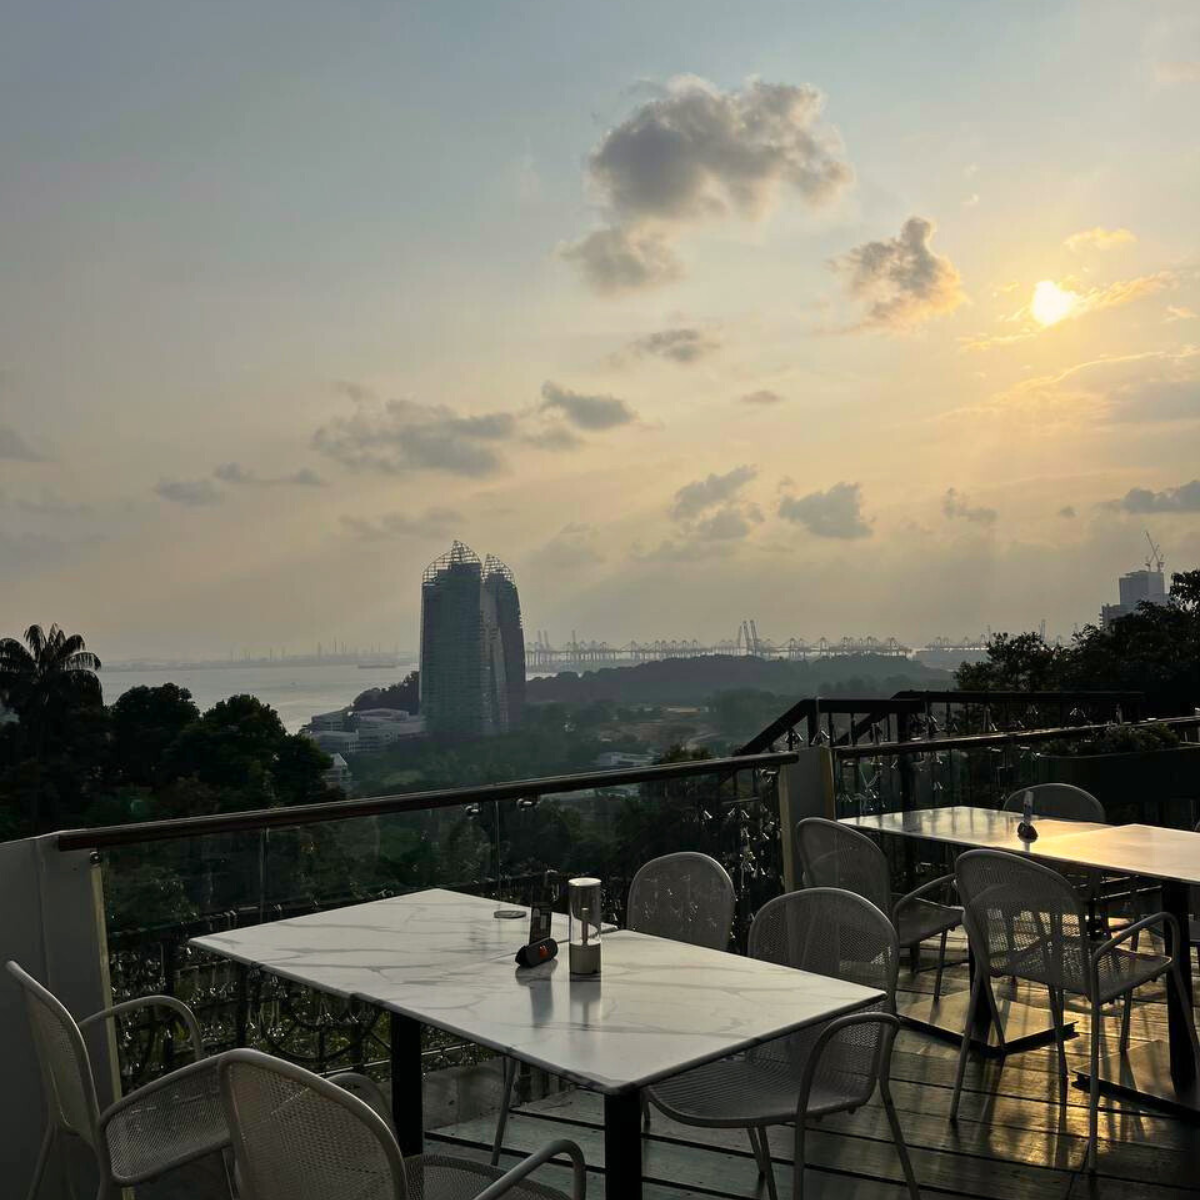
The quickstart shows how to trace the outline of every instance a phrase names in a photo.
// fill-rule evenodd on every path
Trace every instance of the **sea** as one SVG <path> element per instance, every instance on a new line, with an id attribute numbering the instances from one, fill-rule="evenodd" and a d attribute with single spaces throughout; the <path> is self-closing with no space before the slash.
<path id="1" fill-rule="evenodd" d="M 100 673 L 105 702 L 110 704 L 128 689 L 139 686 L 157 686 L 170 682 L 189 690 L 201 711 L 234 694 L 251 694 L 276 710 L 288 731 L 295 732 L 315 715 L 348 706 L 363 690 L 399 683 L 409 671 L 416 669 L 418 662 L 400 659 L 394 665 L 359 666 L 351 664 L 235 666 L 143 667 L 127 669 L 103 668 Z"/>

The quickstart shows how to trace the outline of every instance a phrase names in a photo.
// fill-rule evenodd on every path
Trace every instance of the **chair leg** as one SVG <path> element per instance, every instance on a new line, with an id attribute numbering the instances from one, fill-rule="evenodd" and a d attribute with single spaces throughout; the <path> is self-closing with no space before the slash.
<path id="1" fill-rule="evenodd" d="M 498 1165 L 501 1152 L 518 1071 L 517 1061 L 510 1057 L 505 1057 L 503 1066 L 502 1101 L 490 1162 L 492 1166 Z"/>
<path id="2" fill-rule="evenodd" d="M 752 1145 L 754 1146 L 759 1169 L 760 1177 L 766 1180 L 768 1200 L 778 1200 L 778 1196 L 773 1166 L 771 1159 L 769 1141 L 767 1137 L 765 1127 L 748 1127 Z"/>
<path id="3" fill-rule="evenodd" d="M 803 1200 L 804 1194 L 805 1148 L 805 1138 L 806 1130 L 805 1121 L 801 1118 L 796 1121 L 794 1134 L 793 1155 L 793 1187 L 792 1200 Z"/>
<path id="4" fill-rule="evenodd" d="M 940 998 L 946 957 L 948 930 L 943 930 L 941 934 L 938 962 L 933 996 L 935 1004 Z"/>
<path id="5" fill-rule="evenodd" d="M 1006 1044 L 1003 1027 L 992 987 L 990 977 L 985 979 L 985 990 L 993 1023 L 996 1031 L 997 1047 L 1002 1053 L 1006 1050 Z"/>
<path id="6" fill-rule="evenodd" d="M 36 1200 L 49 1157 L 50 1151 L 55 1139 L 55 1133 L 53 1125 L 48 1125 L 40 1146 L 37 1157 L 30 1187 L 28 1193 L 28 1200 Z"/>
<path id="7" fill-rule="evenodd" d="M 886 1073 L 880 1079 L 880 1092 L 891 1129 L 893 1138 L 912 1200 L 920 1200 L 920 1195 L 908 1152 L 890 1090 L 890 1083 Z"/>
<path id="8" fill-rule="evenodd" d="M 765 1177 L 766 1169 L 764 1165 L 762 1151 L 758 1139 L 758 1132 L 755 1126 L 748 1126 L 746 1130 L 758 1170 L 760 1179 Z"/>
<path id="9" fill-rule="evenodd" d="M 1133 996 L 1133 989 L 1130 989 L 1125 995 L 1122 1014 L 1120 1037 L 1120 1053 L 1125 1055 L 1128 1051 L 1131 1034 L 1131 1023 Z"/>
<path id="10" fill-rule="evenodd" d="M 1060 1103 L 1065 1105 L 1068 1099 L 1069 1073 L 1065 1050 L 1065 1015 L 1064 994 L 1054 987 L 1049 985 L 1048 989 L 1052 1018 L 1054 1024 L 1060 1080 Z"/>
<path id="11" fill-rule="evenodd" d="M 1184 985 L 1181 969 L 1176 961 L 1172 966 L 1168 973 L 1177 993 L 1181 1008 L 1188 1016 L 1187 1024 L 1196 1068 L 1200 1072 L 1200 1039 L 1197 1034 L 1193 1009 L 1192 999 Z"/>
<path id="12" fill-rule="evenodd" d="M 1099 1077 L 1100 1041 L 1103 1017 L 1100 1004 L 1093 1001 L 1091 1014 L 1092 1020 L 1090 1060 L 1089 1133 L 1086 1162 L 1086 1169 L 1090 1172 L 1094 1172 L 1096 1168 L 1098 1135 Z"/>
<path id="13" fill-rule="evenodd" d="M 642 1090 L 641 1097 L 643 1132 L 649 1132 L 651 1125 L 651 1106 L 647 1090 Z"/>
<path id="14" fill-rule="evenodd" d="M 960 1048 L 949 1120 L 956 1121 L 959 1103 L 970 1046 L 973 1018 L 986 978 L 983 969 L 979 968 L 972 983 L 971 993 Z"/>

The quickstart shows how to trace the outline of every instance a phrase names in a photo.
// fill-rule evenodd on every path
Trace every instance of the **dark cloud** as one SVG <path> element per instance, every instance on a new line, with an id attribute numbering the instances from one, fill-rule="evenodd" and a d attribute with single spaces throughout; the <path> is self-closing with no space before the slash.
<path id="1" fill-rule="evenodd" d="M 951 486 L 943 496 L 942 509 L 944 516 L 948 519 L 959 519 L 985 526 L 994 525 L 999 515 L 997 510 L 983 506 L 971 506 L 966 497 Z"/>
<path id="2" fill-rule="evenodd" d="M 10 502 L 13 509 L 33 515 L 58 517 L 83 515 L 92 511 L 91 506 L 85 503 L 69 501 L 48 489 L 44 489 L 37 500 L 17 497 Z M 0 504 L 5 502 L 4 496 L 0 493 Z"/>
<path id="3" fill-rule="evenodd" d="M 578 393 L 547 380 L 541 390 L 542 398 L 541 411 L 559 411 L 566 420 L 580 428 L 596 431 L 608 429 L 633 422 L 637 419 L 637 414 L 624 400 L 608 395 L 591 395 Z"/>
<path id="4" fill-rule="evenodd" d="M 598 537 L 596 529 L 588 523 L 573 523 L 566 525 L 533 555 L 534 560 L 541 565 L 557 569 L 575 569 L 603 562 L 605 557 L 598 547 Z"/>
<path id="5" fill-rule="evenodd" d="M 683 364 L 690 364 L 718 350 L 722 344 L 715 335 L 693 328 L 678 328 L 653 333 L 637 339 L 630 344 L 629 351 L 637 357 L 657 357 Z"/>
<path id="6" fill-rule="evenodd" d="M 533 434 L 526 435 L 524 441 L 528 444 L 548 451 L 568 451 L 576 449 L 586 444 L 584 439 L 580 437 L 564 424 L 559 423 Z"/>
<path id="7" fill-rule="evenodd" d="M 324 481 L 311 468 L 302 468 L 285 476 L 273 477 L 264 477 L 236 462 L 229 462 L 219 465 L 213 472 L 215 478 L 232 485 L 243 486 L 276 486 L 289 485 L 311 487 L 325 487 Z"/>
<path id="8" fill-rule="evenodd" d="M 751 221 L 761 219 L 784 189 L 795 191 L 809 205 L 825 204 L 854 178 L 836 132 L 821 123 L 823 96 L 813 87 L 749 81 L 743 88 L 726 92 L 695 77 L 677 79 L 606 134 L 588 161 L 589 182 L 607 210 L 610 225 L 559 251 L 565 258 L 578 262 L 588 282 L 602 292 L 648 286 L 677 278 L 682 272 L 670 244 L 684 226 L 732 216 Z"/>
<path id="9" fill-rule="evenodd" d="M 386 541 L 416 538 L 432 538 L 443 539 L 456 533 L 463 523 L 463 515 L 456 510 L 442 507 L 430 507 L 421 514 L 393 513 L 384 514 L 376 518 L 366 518 L 355 515 L 344 515 L 339 519 L 345 531 L 360 539 L 370 541 Z"/>
<path id="10" fill-rule="evenodd" d="M 1176 487 L 1157 491 L 1141 488 L 1132 488 L 1121 500 L 1110 502 L 1110 506 L 1132 514 L 1200 512 L 1200 478 Z"/>
<path id="11" fill-rule="evenodd" d="M 0 460 L 27 462 L 31 463 L 45 461 L 44 457 L 35 450 L 26 439 L 10 426 L 6 425 L 0 425 Z"/>
<path id="12" fill-rule="evenodd" d="M 352 469 L 371 469 L 397 474 L 431 470 L 471 477 L 481 477 L 497 473 L 503 465 L 498 447 L 517 436 L 517 419 L 512 413 L 498 412 L 466 417 L 445 406 L 424 405 L 408 400 L 378 401 L 364 397 L 351 414 L 334 418 L 315 432 L 312 444 L 317 451 Z"/>
<path id="13" fill-rule="evenodd" d="M 1077 512 L 1074 506 L 1070 505 L 1066 505 L 1058 510 L 1058 516 L 1065 519 L 1073 519 L 1077 516 Z"/>
<path id="14" fill-rule="evenodd" d="M 847 276 L 849 292 L 855 297 L 870 302 L 861 327 L 905 328 L 958 307 L 965 299 L 958 271 L 949 259 L 932 251 L 930 244 L 935 227 L 930 220 L 913 216 L 906 221 L 898 237 L 865 243 L 833 261 L 832 266 Z"/>
<path id="15" fill-rule="evenodd" d="M 675 493 L 671 514 L 676 521 L 687 521 L 695 518 L 708 509 L 727 502 L 737 495 L 741 488 L 756 478 L 758 469 L 750 465 L 741 465 L 722 475 L 711 473 L 705 478 L 685 485 Z"/>
<path id="16" fill-rule="evenodd" d="M 729 504 L 717 510 L 709 516 L 697 521 L 693 529 L 693 536 L 703 541 L 724 541 L 745 539 L 751 532 L 755 525 L 761 524 L 763 519 L 761 511 L 756 505 L 743 505 Z"/>
<path id="17" fill-rule="evenodd" d="M 737 398 L 737 403 L 764 407 L 782 403 L 787 398 L 773 390 L 761 389 L 744 394 Z"/>
<path id="18" fill-rule="evenodd" d="M 162 498 L 187 507 L 199 507 L 210 506 L 221 502 L 225 496 L 213 483 L 211 479 L 204 478 L 195 480 L 161 480 L 154 486 L 154 492 Z"/>
<path id="19" fill-rule="evenodd" d="M 650 231 L 609 228 L 596 231 L 574 242 L 567 243 L 559 247 L 558 253 L 561 258 L 578 266 L 586 282 L 599 294 L 612 294 L 665 284 L 681 278 L 684 272 L 681 263 L 662 234 Z"/>
<path id="20" fill-rule="evenodd" d="M 801 497 L 785 496 L 780 501 L 777 514 L 785 520 L 802 525 L 816 536 L 841 539 L 857 539 L 871 536 L 872 530 L 862 516 L 860 484 L 839 482 L 825 491 L 816 491 Z"/>

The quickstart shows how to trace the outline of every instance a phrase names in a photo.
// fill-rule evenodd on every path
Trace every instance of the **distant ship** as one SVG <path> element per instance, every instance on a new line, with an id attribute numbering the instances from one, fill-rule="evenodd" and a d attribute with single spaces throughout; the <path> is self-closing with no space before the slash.
<path id="1" fill-rule="evenodd" d="M 394 660 L 373 660 L 365 662 L 359 662 L 357 665 L 359 669 L 394 669 L 399 666 L 398 662 Z"/>

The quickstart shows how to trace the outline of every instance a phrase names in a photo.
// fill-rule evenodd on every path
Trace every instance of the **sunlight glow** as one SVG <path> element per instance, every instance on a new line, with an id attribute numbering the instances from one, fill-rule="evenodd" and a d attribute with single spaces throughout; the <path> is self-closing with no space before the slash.
<path id="1" fill-rule="evenodd" d="M 1036 283 L 1029 310 L 1034 319 L 1043 326 L 1053 325 L 1071 315 L 1080 299 L 1077 293 L 1061 288 L 1051 280 L 1043 280 Z"/>

